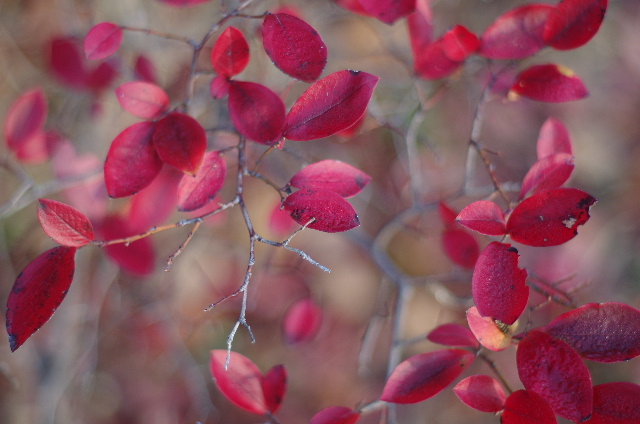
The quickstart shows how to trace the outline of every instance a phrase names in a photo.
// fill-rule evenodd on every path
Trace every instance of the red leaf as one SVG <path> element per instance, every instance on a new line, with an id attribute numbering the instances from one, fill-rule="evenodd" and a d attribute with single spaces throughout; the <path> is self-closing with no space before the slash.
<path id="1" fill-rule="evenodd" d="M 287 386 L 287 373 L 285 367 L 282 365 L 276 365 L 266 373 L 262 380 L 262 388 L 267 409 L 272 413 L 276 413 L 282 404 L 285 394 Z"/>
<path id="2" fill-rule="evenodd" d="M 465 207 L 457 216 L 456 220 L 465 227 L 486 235 L 502 235 L 506 234 L 506 225 L 504 213 L 496 203 L 490 201 L 481 200 L 472 203 Z"/>
<path id="3" fill-rule="evenodd" d="M 241 73 L 246 67 L 250 59 L 250 55 L 249 46 L 242 32 L 234 27 L 230 26 L 224 30 L 217 40 L 212 50 L 211 57 L 212 67 L 219 76 L 230 77 Z"/>
<path id="4" fill-rule="evenodd" d="M 283 330 L 287 343 L 292 344 L 308 341 L 314 338 L 320 328 L 323 317 L 323 312 L 320 306 L 316 304 L 313 300 L 306 298 L 298 301 L 291 306 L 287 311 L 283 320 Z"/>
<path id="5" fill-rule="evenodd" d="M 142 81 L 150 83 L 157 84 L 156 69 L 152 61 L 142 54 L 137 56 L 134 67 L 135 78 Z"/>
<path id="6" fill-rule="evenodd" d="M 557 424 L 557 420 L 555 414 L 547 402 L 541 397 L 533 392 L 525 390 L 518 390 L 512 394 L 507 398 L 501 420 L 501 424 Z"/>
<path id="7" fill-rule="evenodd" d="M 354 424 L 360 419 L 360 413 L 344 406 L 333 406 L 324 409 L 315 414 L 310 420 L 309 424 Z"/>
<path id="8" fill-rule="evenodd" d="M 468 309 L 466 314 L 469 327 L 475 338 L 484 347 L 493 351 L 501 351 L 507 348 L 511 344 L 512 336 L 512 332 L 511 327 L 503 324 L 499 326 L 497 322 L 491 317 L 482 317 L 475 306 Z"/>
<path id="9" fill-rule="evenodd" d="M 231 352 L 230 360 L 228 369 L 224 370 L 228 352 L 225 350 L 214 350 L 211 352 L 210 369 L 220 391 L 227 399 L 237 406 L 252 413 L 262 415 L 269 412 L 263 392 L 262 383 L 262 375 L 258 367 L 248 358 L 236 352 Z"/>
<path id="10" fill-rule="evenodd" d="M 434 396 L 443 390 L 471 364 L 476 357 L 473 353 L 458 349 L 446 349 L 413 356 L 398 365 L 388 378 L 382 393 L 381 400 L 388 402 L 405 404 L 419 402 Z"/>
<path id="11" fill-rule="evenodd" d="M 416 11 L 408 17 L 407 21 L 412 51 L 414 57 L 418 57 L 427 46 L 432 43 L 433 31 L 433 18 L 429 0 L 416 0 Z"/>
<path id="12" fill-rule="evenodd" d="M 281 138 L 283 125 L 285 120 L 285 105 L 278 95 L 263 85 L 251 82 L 231 81 L 228 104 L 232 120 L 238 131 L 245 137 L 262 144 L 272 144 Z"/>
<path id="13" fill-rule="evenodd" d="M 217 100 L 226 97 L 229 93 L 231 82 L 228 78 L 221 76 L 216 76 L 212 81 L 210 87 L 210 93 L 212 97 Z"/>
<path id="14" fill-rule="evenodd" d="M 522 186 L 520 194 L 520 199 L 524 198 L 528 193 L 535 194 L 545 189 L 558 187 L 564 184 L 570 177 L 574 169 L 573 155 L 565 153 L 560 153 L 544 157 L 544 158 L 537 161 L 529 170 L 523 180 Z"/>
<path id="15" fill-rule="evenodd" d="M 370 182 L 371 178 L 367 174 L 348 164 L 337 160 L 324 160 L 307 166 L 294 175 L 289 182 L 291 186 L 302 189 L 312 189 L 333 191 L 341 196 L 346 198 L 354 196 L 361 192 L 364 187 Z"/>
<path id="16" fill-rule="evenodd" d="M 162 88 L 152 83 L 140 81 L 136 81 L 123 84 L 116 89 L 116 94 L 119 102 L 126 111 L 137 117 L 144 119 L 154 119 L 158 118 L 168 111 L 170 103 L 168 95 Z"/>
<path id="17" fill-rule="evenodd" d="M 520 316 L 527 304 L 529 295 L 529 287 L 525 284 L 528 271 L 518 268 L 518 261 L 519 255 L 516 249 L 509 244 L 502 243 L 494 241 L 487 246 L 480 255 L 476 264 L 472 278 L 472 293 L 474 301 L 480 315 L 498 320 L 507 325 L 513 324 Z"/>
<path id="18" fill-rule="evenodd" d="M 567 129 L 560 121 L 554 118 L 548 118 L 542 126 L 540 130 L 537 142 L 537 157 L 540 159 L 555 154 L 564 153 L 573 155 L 571 139 Z"/>
<path id="19" fill-rule="evenodd" d="M 457 217 L 459 213 L 457 212 L 445 203 L 440 201 L 438 208 L 439 213 L 442 220 L 446 227 L 455 223 Z"/>
<path id="20" fill-rule="evenodd" d="M 480 45 L 480 42 L 477 36 L 461 25 L 456 25 L 444 34 L 441 39 L 443 53 L 451 60 L 458 62 L 462 62 L 469 56 L 477 51 Z"/>
<path id="21" fill-rule="evenodd" d="M 192 7 L 209 1 L 211 0 L 156 0 L 158 1 L 165 4 L 175 7 L 181 8 L 188 7 Z"/>
<path id="22" fill-rule="evenodd" d="M 158 175 L 151 184 L 132 197 L 126 216 L 128 222 L 128 226 L 133 233 L 141 233 L 150 229 L 151 227 L 163 224 L 176 209 L 178 185 L 184 174 L 171 167 L 163 167 Z"/>
<path id="23" fill-rule="evenodd" d="M 269 215 L 269 228 L 280 237 L 284 237 L 286 234 L 290 233 L 295 230 L 297 226 L 295 222 L 290 217 L 288 212 L 282 209 L 282 205 L 279 201 L 275 203 Z"/>
<path id="24" fill-rule="evenodd" d="M 474 267 L 479 255 L 480 249 L 477 240 L 465 230 L 454 228 L 446 228 L 442 234 L 442 243 L 444 252 L 451 261 L 464 268 L 471 269 Z"/>
<path id="25" fill-rule="evenodd" d="M 118 244 L 108 245 L 104 247 L 107 254 L 120 268 L 127 272 L 136 276 L 144 277 L 152 273 L 154 269 L 155 261 L 155 253 L 151 239 L 149 237 L 140 239 L 129 244 L 122 243 Z M 112 215 L 105 218 L 99 228 L 105 240 L 113 240 L 121 238 L 129 237 L 138 233 L 131 225 L 129 221 L 120 216 Z"/>
<path id="26" fill-rule="evenodd" d="M 419 77 L 426 79 L 439 79 L 449 76 L 457 70 L 468 56 L 476 51 L 479 47 L 480 42 L 476 35 L 470 32 L 463 26 L 457 25 L 448 31 L 435 41 L 427 46 L 417 55 L 414 54 L 414 70 Z"/>
<path id="27" fill-rule="evenodd" d="M 546 326 L 544 330 L 549 334 L 567 343 L 583 357 L 590 360 L 608 363 L 628 360 L 640 355 L 640 311 L 622 303 L 610 302 L 601 304 L 589 303 L 559 316 Z"/>
<path id="28" fill-rule="evenodd" d="M 118 75 L 118 70 L 114 61 L 106 61 L 99 64 L 96 68 L 91 71 L 87 77 L 86 84 L 88 89 L 92 91 L 94 94 L 98 94 L 104 90 L 109 88 Z"/>
<path id="29" fill-rule="evenodd" d="M 638 424 L 640 420 L 640 386 L 629 382 L 614 382 L 594 386 L 594 405 L 593 414 L 588 424 Z"/>
<path id="30" fill-rule="evenodd" d="M 360 0 L 361 4 L 366 11 L 374 17 L 387 24 L 392 24 L 399 19 L 409 15 L 415 11 L 415 6 L 416 0 Z"/>
<path id="31" fill-rule="evenodd" d="M 507 222 L 507 231 L 513 241 L 532 246 L 553 246 L 567 242 L 577 235 L 578 226 L 585 224 L 589 218 L 589 209 L 597 200 L 581 190 L 570 188 L 552 188 L 540 192 L 524 200 L 513 210 Z"/>
<path id="32" fill-rule="evenodd" d="M 178 189 L 178 210 L 183 211 L 190 211 L 198 209 L 210 202 L 218 193 L 221 189 L 224 183 L 226 175 L 226 163 L 224 156 L 213 150 L 205 155 L 202 165 L 197 174 L 193 176 L 186 174 L 183 176 Z"/>
<path id="33" fill-rule="evenodd" d="M 39 199 L 39 203 L 38 218 L 46 234 L 59 244 L 71 247 L 80 247 L 89 243 L 95 239 L 93 227 L 90 221 L 86 216 L 76 209 L 63 203 L 47 199 Z"/>
<path id="34" fill-rule="evenodd" d="M 304 141 L 327 137 L 352 126 L 363 116 L 379 78 L 375 76 L 364 72 L 344 70 L 329 75 L 313 84 L 300 96 L 287 115 L 283 133 L 285 137 L 291 140 Z"/>
<path id="35" fill-rule="evenodd" d="M 4 134 L 7 145 L 16 155 L 20 160 L 29 163 L 39 163 L 45 161 L 49 156 L 49 152 L 46 146 L 46 136 L 43 129 L 48 113 L 48 105 L 46 96 L 42 88 L 35 88 L 22 93 L 19 98 L 15 100 L 9 109 L 5 118 L 4 125 Z"/>
<path id="36" fill-rule="evenodd" d="M 458 324 L 449 323 L 438 326 L 427 335 L 427 339 L 432 342 L 445 345 L 451 346 L 470 347 L 475 349 L 479 347 L 478 342 L 472 332 L 468 328 Z"/>
<path id="37" fill-rule="evenodd" d="M 163 162 L 184 172 L 194 175 L 198 172 L 205 154 L 207 145 L 207 139 L 205 130 L 199 122 L 188 115 L 180 113 L 171 113 L 158 121 L 153 132 L 152 141 L 158 155 Z"/>
<path id="38" fill-rule="evenodd" d="M 509 94 L 512 98 L 516 95 L 520 95 L 534 100 L 548 102 L 564 102 L 578 100 L 588 96 L 588 91 L 579 77 L 571 70 L 563 66 L 552 64 L 545 64 L 532 66 L 521 72 L 518 76 L 515 83 L 512 87 Z"/>
<path id="39" fill-rule="evenodd" d="M 124 130 L 114 139 L 107 155 L 104 167 L 104 176 L 108 194 L 113 198 L 126 197 L 134 194 L 147 186 L 156 178 L 162 167 L 162 162 L 158 156 L 152 142 L 155 124 L 151 122 L 142 122 L 131 125 Z"/>
<path id="40" fill-rule="evenodd" d="M 532 330 L 518 343 L 517 356 L 517 363 L 519 376 L 526 389 L 536 393 L 549 403 L 554 412 L 562 417 L 575 422 L 581 422 L 587 420 L 591 415 L 593 407 L 593 394 L 590 373 L 576 352 L 566 343 L 538 330 Z"/>
<path id="41" fill-rule="evenodd" d="M 585 44 L 597 33 L 604 18 L 608 4 L 608 0 L 562 0 L 556 7 L 549 17 L 544 32 L 544 38 L 545 42 L 555 49 L 564 50 L 573 49 L 581 46 Z"/>
<path id="42" fill-rule="evenodd" d="M 313 82 L 321 75 L 327 61 L 327 48 L 317 31 L 303 20 L 285 13 L 269 14 L 265 17 L 261 28 L 265 52 L 277 67 L 287 75 L 305 82 Z"/>
<path id="43" fill-rule="evenodd" d="M 506 398 L 505 392 L 499 382 L 493 378 L 486 375 L 475 375 L 466 378 L 459 382 L 453 389 L 454 392 L 462 402 L 474 409 L 485 412 L 497 412 L 503 409 Z"/>
<path id="44" fill-rule="evenodd" d="M 123 32 L 121 27 L 109 22 L 102 22 L 92 27 L 85 37 L 84 44 L 84 51 L 86 59 L 96 60 L 103 59 L 112 55 L 119 49 L 123 39 Z"/>
<path id="45" fill-rule="evenodd" d="M 487 28 L 481 37 L 481 46 L 478 54 L 491 59 L 501 59 L 510 60 L 521 59 L 533 55 L 546 45 L 543 36 L 546 22 L 554 7 L 546 4 L 527 4 L 513 9 L 499 17 Z"/>
<path id="46" fill-rule="evenodd" d="M 80 52 L 79 46 L 76 39 L 63 37 L 51 39 L 49 62 L 50 69 L 53 75 L 62 83 L 73 89 L 84 89 L 87 75 L 83 58 Z"/>
<path id="47" fill-rule="evenodd" d="M 313 220 L 307 227 L 328 233 L 347 231 L 360 225 L 358 217 L 352 206 L 341 196 L 331 191 L 323 190 L 304 189 L 296 192 L 288 196 L 284 203 L 284 209 L 288 211 L 293 220 L 303 226 Z"/>
<path id="48" fill-rule="evenodd" d="M 11 351 L 15 351 L 34 333 L 49 320 L 61 303 L 66 295 L 72 282 L 75 268 L 75 247 L 59 246 L 45 252 L 29 263 L 16 279 L 7 301 L 6 324 Z"/>

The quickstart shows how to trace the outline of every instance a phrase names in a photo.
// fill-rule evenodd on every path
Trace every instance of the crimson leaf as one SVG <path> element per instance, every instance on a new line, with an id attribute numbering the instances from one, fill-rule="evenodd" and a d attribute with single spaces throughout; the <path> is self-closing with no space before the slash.
<path id="1" fill-rule="evenodd" d="M 528 193 L 534 194 L 545 189 L 558 187 L 564 184 L 570 177 L 574 169 L 573 155 L 565 153 L 560 153 L 547 156 L 539 160 L 532 166 L 524 177 L 520 194 L 521 199 L 525 197 Z"/>
<path id="2" fill-rule="evenodd" d="M 115 53 L 119 48 L 123 39 L 123 32 L 121 27 L 109 22 L 102 22 L 92 27 L 87 34 L 84 41 L 84 51 L 86 59 L 96 60 L 103 59 Z"/>
<path id="3" fill-rule="evenodd" d="M 310 299 L 306 298 L 298 301 L 291 306 L 287 311 L 283 320 L 283 329 L 286 341 L 290 344 L 298 343 L 310 340 L 316 335 L 321 325 L 323 317 L 323 312 L 320 306 Z"/>
<path id="4" fill-rule="evenodd" d="M 137 117 L 144 119 L 155 119 L 161 116 L 168 110 L 170 103 L 167 93 L 160 87 L 152 83 L 140 81 L 124 83 L 116 89 L 116 94 L 119 102 L 126 111 Z"/>
<path id="5" fill-rule="evenodd" d="M 241 73 L 247 65 L 250 59 L 249 46 L 242 32 L 234 27 L 230 26 L 221 33 L 213 47 L 211 55 L 211 62 L 213 68 L 219 76 L 230 77 Z"/>
<path id="6" fill-rule="evenodd" d="M 333 191 L 343 197 L 348 198 L 356 195 L 370 182 L 371 178 L 367 174 L 348 164 L 337 160 L 324 160 L 307 166 L 294 175 L 289 182 L 291 186 L 302 189 L 303 188 Z"/>
<path id="7" fill-rule="evenodd" d="M 556 7 L 549 17 L 544 32 L 544 41 L 555 49 L 564 50 L 573 49 L 581 46 L 585 44 L 597 33 L 604 18 L 608 4 L 608 0 L 563 0 Z"/>
<path id="8" fill-rule="evenodd" d="M 502 415 L 501 424 L 557 424 L 557 419 L 554 412 L 546 401 L 536 393 L 526 390 L 518 390 L 510 395 L 507 399 L 504 406 L 504 410 Z"/>
<path id="9" fill-rule="evenodd" d="M 480 249 L 476 238 L 463 229 L 453 228 L 446 228 L 442 234 L 442 244 L 444 252 L 451 261 L 464 268 L 471 269 L 474 267 L 480 253 Z"/>
<path id="10" fill-rule="evenodd" d="M 629 382 L 614 382 L 594 386 L 594 405 L 593 414 L 589 422 L 591 424 L 636 424 L 640 422 L 640 386 Z"/>
<path id="11" fill-rule="evenodd" d="M 282 365 L 276 365 L 267 372 L 262 379 L 262 388 L 265 400 L 265 403 L 270 413 L 276 413 L 281 406 L 283 401 L 287 386 L 287 373 L 285 367 Z"/>
<path id="12" fill-rule="evenodd" d="M 427 46 L 432 43 L 433 29 L 433 18 L 429 0 L 416 0 L 416 11 L 408 17 L 407 22 L 413 56 L 418 57 Z"/>
<path id="13" fill-rule="evenodd" d="M 560 65 L 552 64 L 545 64 L 531 66 L 520 73 L 510 91 L 510 97 L 524 96 L 533 100 L 548 102 L 567 102 L 581 99 L 588 96 L 588 91 L 579 77 L 570 69 Z"/>
<path id="14" fill-rule="evenodd" d="M 165 163 L 189 174 L 195 175 L 200 167 L 207 147 L 207 139 L 205 130 L 199 122 L 188 115 L 174 112 L 166 116 L 158 121 L 153 132 L 152 139 L 153 144 L 160 159 Z"/>
<path id="15" fill-rule="evenodd" d="M 414 56 L 414 70 L 419 77 L 426 79 L 438 79 L 446 77 L 454 73 L 461 65 L 468 56 L 476 51 L 480 47 L 480 42 L 477 36 L 461 25 L 457 25 L 448 31 L 435 41 L 424 48 L 419 54 Z"/>
<path id="16" fill-rule="evenodd" d="M 155 257 L 155 252 L 150 238 L 143 238 L 127 244 L 122 243 L 109 245 L 104 247 L 108 257 L 116 263 L 120 268 L 129 273 L 141 277 L 146 276 L 152 273 L 154 269 Z M 98 228 L 106 240 L 112 240 L 132 236 L 139 232 L 137 228 L 132 227 L 131 221 L 127 220 L 120 216 L 116 215 L 112 215 L 106 217 Z"/>
<path id="17" fill-rule="evenodd" d="M 324 409 L 316 413 L 310 420 L 309 424 L 355 424 L 358 420 L 360 416 L 360 413 L 344 406 L 333 406 Z"/>
<path id="18" fill-rule="evenodd" d="M 228 102 L 230 115 L 235 126 L 242 135 L 256 142 L 264 144 L 273 144 L 281 137 L 283 125 L 285 120 L 285 105 L 278 95 L 263 85 L 251 82 L 231 81 L 229 89 L 229 97 Z"/>
<path id="19" fill-rule="evenodd" d="M 537 158 L 541 159 L 547 156 L 554 154 L 564 153 L 572 155 L 573 153 L 571 139 L 568 131 L 562 122 L 554 118 L 548 118 L 541 127 L 538 138 L 536 147 L 537 149 Z"/>
<path id="20" fill-rule="evenodd" d="M 306 225 L 310 228 L 329 233 L 346 231 L 361 225 L 356 213 L 352 206 L 342 197 L 334 192 L 326 190 L 303 189 L 296 192 L 288 196 L 284 203 L 284 208 L 290 215 L 292 219 L 301 225 Z"/>
<path id="21" fill-rule="evenodd" d="M 81 247 L 93 241 L 95 237 L 92 225 L 88 218 L 78 210 L 66 204 L 52 200 L 46 199 L 39 199 L 38 217 L 43 228 L 46 234 L 59 244 L 72 247 Z"/>
<path id="22" fill-rule="evenodd" d="M 9 149 L 13 151 L 20 160 L 35 163 L 43 161 L 48 158 L 48 153 L 46 150 L 46 136 L 43 129 L 48 113 L 48 105 L 45 93 L 41 88 L 35 88 L 22 93 L 19 98 L 14 101 L 7 113 L 4 123 L 4 135 Z"/>
<path id="23" fill-rule="evenodd" d="M 465 207 L 458 215 L 455 219 L 462 225 L 470 229 L 486 235 L 504 235 L 506 232 L 506 224 L 503 212 L 496 203 L 490 201 L 480 200 L 472 203 Z"/>
<path id="24" fill-rule="evenodd" d="M 414 12 L 416 0 L 360 0 L 360 3 L 367 12 L 381 21 L 387 24 L 392 24 L 399 19 L 409 15 Z"/>
<path id="25" fill-rule="evenodd" d="M 459 324 L 449 323 L 438 326 L 427 335 L 427 339 L 432 342 L 450 346 L 454 346 L 478 348 L 479 346 L 478 342 L 473 334 L 468 328 Z"/>
<path id="26" fill-rule="evenodd" d="M 499 382 L 493 378 L 486 375 L 473 375 L 462 380 L 452 389 L 460 400 L 472 408 L 485 412 L 497 412 L 503 409 L 506 398 L 505 392 Z"/>
<path id="27" fill-rule="evenodd" d="M 187 174 L 183 176 L 178 189 L 178 210 L 183 211 L 192 211 L 203 207 L 217 195 L 224 183 L 226 175 L 226 163 L 224 156 L 215 151 L 206 154 L 201 167 L 195 176 Z"/>

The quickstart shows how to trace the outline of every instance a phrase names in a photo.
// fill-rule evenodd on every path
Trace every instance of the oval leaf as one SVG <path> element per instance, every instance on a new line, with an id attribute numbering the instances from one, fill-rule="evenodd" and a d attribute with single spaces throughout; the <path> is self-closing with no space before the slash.
<path id="1" fill-rule="evenodd" d="M 503 324 L 498 325 L 491 317 L 482 317 L 475 306 L 467 310 L 466 314 L 469 327 L 475 338 L 481 345 L 490 350 L 495 351 L 501 351 L 507 348 L 511 343 L 513 331 L 510 326 Z"/>
<path id="2" fill-rule="evenodd" d="M 555 49 L 564 50 L 573 49 L 581 46 L 585 44 L 597 33 L 604 18 L 608 4 L 608 0 L 563 0 L 555 7 L 548 20 L 544 32 L 544 38 L 545 42 Z"/>
<path id="3" fill-rule="evenodd" d="M 284 13 L 268 14 L 263 21 L 262 30 L 263 44 L 266 53 L 276 66 L 287 75 L 305 82 L 313 82 L 320 76 L 327 62 L 327 48 L 317 31 L 304 21 L 294 16 Z"/>
<path id="4" fill-rule="evenodd" d="M 464 61 L 469 56 L 477 51 L 480 45 L 480 42 L 477 36 L 462 25 L 456 25 L 444 34 L 442 38 L 442 49 L 446 56 L 453 61 L 460 62 Z"/>
<path id="5" fill-rule="evenodd" d="M 272 144 L 280 139 L 285 118 L 285 105 L 278 95 L 263 85 L 251 82 L 231 81 L 228 100 L 229 110 L 232 120 L 238 131 L 247 138 L 262 144 Z"/>
<path id="6" fill-rule="evenodd" d="M 470 229 L 486 235 L 502 235 L 506 234 L 506 225 L 504 213 L 496 203 L 490 201 L 480 200 L 472 203 L 465 207 L 458 215 L 455 219 L 462 225 Z"/>
<path id="7" fill-rule="evenodd" d="M 559 103 L 577 100 L 587 97 L 589 93 L 580 78 L 571 70 L 563 66 L 552 64 L 545 64 L 532 66 L 523 71 L 517 76 L 515 84 L 511 88 L 509 97 L 513 98 L 519 95 L 538 101 Z"/>
<path id="8" fill-rule="evenodd" d="M 116 89 L 116 94 L 119 102 L 126 111 L 137 117 L 144 119 L 155 119 L 161 116 L 168 110 L 170 103 L 167 93 L 160 87 L 152 83 L 140 81 L 124 83 Z"/>
<path id="9" fill-rule="evenodd" d="M 147 237 L 127 244 L 123 243 L 108 245 L 104 247 L 107 256 L 119 266 L 123 270 L 136 276 L 142 277 L 147 276 L 153 273 L 155 262 L 155 253 L 151 239 Z M 139 233 L 136 228 L 133 228 L 129 220 L 117 215 L 106 216 L 99 228 L 103 236 L 107 240 L 113 240 L 132 236 Z"/>
<path id="10" fill-rule="evenodd" d="M 493 378 L 486 375 L 475 375 L 466 378 L 459 382 L 453 389 L 454 392 L 462 402 L 474 409 L 485 412 L 497 412 L 503 409 L 506 398 L 505 392 L 499 382 Z"/>
<path id="11" fill-rule="evenodd" d="M 285 137 L 292 140 L 304 141 L 327 137 L 352 126 L 363 116 L 379 78 L 375 76 L 364 72 L 345 70 L 333 73 L 311 85 L 300 97 L 293 106 L 287 115 L 283 132 Z"/>
<path id="12" fill-rule="evenodd" d="M 341 196 L 331 191 L 323 190 L 304 189 L 296 192 L 288 196 L 284 203 L 284 208 L 290 215 L 292 219 L 301 225 L 306 225 L 310 228 L 329 233 L 347 231 L 360 225 L 358 217 L 352 206 Z"/>
<path id="13" fill-rule="evenodd" d="M 4 134 L 7 145 L 19 158 L 26 157 L 28 160 L 30 147 L 34 143 L 42 145 L 46 145 L 46 136 L 43 131 L 43 128 L 47 118 L 48 112 L 48 105 L 45 93 L 42 89 L 38 87 L 27 91 L 20 95 L 13 103 L 9 109 L 5 118 L 4 125 Z M 40 157 L 36 158 L 36 162 L 42 161 L 48 159 L 48 153 Z"/>
<path id="14" fill-rule="evenodd" d="M 578 226 L 585 224 L 589 218 L 589 209 L 597 200 L 581 190 L 570 188 L 554 188 L 542 191 L 524 200 L 513 210 L 507 222 L 507 231 L 513 241 L 532 246 L 553 246 L 567 242 L 576 236 Z"/>
<path id="15" fill-rule="evenodd" d="M 575 422 L 581 422 L 587 420 L 591 415 L 593 407 L 593 393 L 590 373 L 576 352 L 566 343 L 538 330 L 532 330 L 519 342 L 516 356 L 519 376 L 526 389 L 536 393 L 549 403 L 554 412 L 562 417 Z"/>
<path id="16" fill-rule="evenodd" d="M 250 53 L 249 46 L 242 32 L 234 27 L 230 26 L 222 32 L 216 41 L 212 50 L 211 57 L 212 67 L 219 76 L 230 77 L 241 73 L 246 67 L 250 59 Z"/>
<path id="17" fill-rule="evenodd" d="M 533 392 L 525 390 L 518 390 L 508 397 L 504 406 L 504 410 L 502 415 L 501 424 L 557 424 L 557 419 L 554 412 L 546 401 L 541 397 Z"/>
<path id="18" fill-rule="evenodd" d="M 206 154 L 201 167 L 195 176 L 185 174 L 182 179 L 178 188 L 178 210 L 183 211 L 192 211 L 200 208 L 206 205 L 216 196 L 223 186 L 226 175 L 226 163 L 224 156 L 215 151 Z"/>
<path id="19" fill-rule="evenodd" d="M 360 413 L 344 406 L 333 406 L 324 409 L 315 414 L 310 420 L 309 424 L 355 424 L 360 417 Z"/>
<path id="20" fill-rule="evenodd" d="M 478 342 L 473 334 L 468 328 L 458 324 L 453 323 L 449 323 L 438 326 L 427 335 L 427 339 L 432 342 L 450 346 L 454 346 L 478 348 L 479 346 Z"/>
<path id="21" fill-rule="evenodd" d="M 448 31 L 435 41 L 424 48 L 418 55 L 414 55 L 414 71 L 419 77 L 430 80 L 444 78 L 454 73 L 462 64 L 467 57 L 478 49 L 480 44 L 478 37 L 461 25 L 457 25 Z"/>
<path id="22" fill-rule="evenodd" d="M 446 228 L 442 234 L 442 244 L 444 252 L 451 261 L 464 268 L 471 269 L 474 267 L 480 253 L 480 249 L 476 238 L 464 230 L 456 228 Z"/>
<path id="23" fill-rule="evenodd" d="M 591 424 L 636 424 L 640 422 L 640 386 L 629 382 L 614 382 L 594 386 L 594 403 L 593 414 L 589 422 Z"/>
<path id="24" fill-rule="evenodd" d="M 293 304 L 287 311 L 283 320 L 283 330 L 287 343 L 292 344 L 308 341 L 314 338 L 320 328 L 323 317 L 323 312 L 320 306 L 312 300 L 308 299 L 302 299 Z"/>
<path id="25" fill-rule="evenodd" d="M 540 159 L 555 154 L 565 153 L 573 156 L 573 152 L 571 139 L 568 131 L 562 122 L 554 118 L 548 118 L 541 127 L 537 141 L 537 158 Z"/>
<path id="26" fill-rule="evenodd" d="M 90 221 L 86 216 L 76 209 L 63 203 L 47 199 L 39 199 L 39 203 L 38 218 L 46 234 L 59 244 L 72 247 L 80 247 L 89 243 L 95 239 L 93 227 Z"/>
<path id="27" fill-rule="evenodd" d="M 348 198 L 356 195 L 370 182 L 371 178 L 367 174 L 348 164 L 337 160 L 324 160 L 307 166 L 294 175 L 288 183 L 292 186 L 298 188 L 325 190 L 333 191 L 343 197 Z"/>
<path id="28" fill-rule="evenodd" d="M 372 16 L 387 24 L 392 24 L 399 19 L 409 15 L 415 11 L 415 7 L 416 0 L 358 0 L 366 12 Z"/>
<path id="29" fill-rule="evenodd" d="M 229 400 L 237 406 L 252 413 L 261 415 L 269 412 L 262 389 L 262 375 L 258 367 L 248 358 L 236 352 L 231 352 L 230 360 L 228 369 L 225 368 L 228 353 L 227 350 L 215 350 L 211 351 L 210 368 L 212 374 L 221 393 Z"/>
<path id="30" fill-rule="evenodd" d="M 97 60 L 107 58 L 116 52 L 119 48 L 123 39 L 123 32 L 121 27 L 109 22 L 102 22 L 91 28 L 87 34 L 84 41 L 84 51 L 86 59 Z"/>
<path id="31" fill-rule="evenodd" d="M 152 141 L 158 155 L 163 162 L 184 172 L 195 175 L 200 167 L 206 151 L 207 143 L 207 139 L 205 130 L 199 122 L 193 118 L 185 114 L 179 113 L 171 113 L 158 121 L 153 132 Z"/>
<path id="32" fill-rule="evenodd" d="M 72 89 L 82 90 L 86 87 L 87 73 L 85 66 L 85 62 L 81 52 L 78 40 L 70 37 L 60 37 L 51 40 L 50 49 L 49 66 L 52 74 L 63 84 Z"/>
<path id="33" fill-rule="evenodd" d="M 266 373 L 262 380 L 262 388 L 267 408 L 271 413 L 276 413 L 282 404 L 286 392 L 287 384 L 287 373 L 285 367 L 282 365 L 276 365 Z"/>
<path id="34" fill-rule="evenodd" d="M 12 352 L 19 348 L 28 338 L 50 319 L 65 297 L 72 282 L 75 268 L 75 247 L 58 246 L 42 254 L 28 264 L 16 279 L 7 301 L 6 324 L 10 346 Z"/>
<path id="35" fill-rule="evenodd" d="M 429 2 L 429 0 L 416 0 L 416 11 L 408 17 L 407 22 L 412 51 L 414 57 L 418 57 L 429 44 L 431 44 L 433 36 L 433 16 Z"/>
<path id="36" fill-rule="evenodd" d="M 152 61 L 148 58 L 142 54 L 139 54 L 136 59 L 134 67 L 134 74 L 136 79 L 146 82 L 157 84 L 157 75 L 156 68 Z"/>
<path id="37" fill-rule="evenodd" d="M 570 177 L 574 169 L 573 155 L 565 153 L 560 153 L 545 157 L 537 161 L 528 171 L 523 180 L 520 196 L 522 200 L 528 193 L 534 194 L 548 188 L 555 188 L 564 184 Z"/>

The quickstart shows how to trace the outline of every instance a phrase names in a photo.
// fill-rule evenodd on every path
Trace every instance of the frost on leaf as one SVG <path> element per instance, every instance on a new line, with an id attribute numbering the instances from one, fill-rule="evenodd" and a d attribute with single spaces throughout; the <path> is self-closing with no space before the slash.
<path id="1" fill-rule="evenodd" d="M 38 217 L 43 228 L 46 234 L 58 243 L 65 246 L 80 247 L 89 243 L 95 239 L 92 224 L 86 216 L 76 209 L 63 203 L 47 199 L 39 199 Z"/>
<path id="2" fill-rule="evenodd" d="M 356 213 L 352 206 L 342 197 L 334 192 L 326 190 L 304 189 L 296 192 L 288 196 L 284 203 L 284 209 L 288 212 L 292 219 L 301 225 L 306 225 L 310 228 L 329 233 L 346 231 L 361 225 Z"/>

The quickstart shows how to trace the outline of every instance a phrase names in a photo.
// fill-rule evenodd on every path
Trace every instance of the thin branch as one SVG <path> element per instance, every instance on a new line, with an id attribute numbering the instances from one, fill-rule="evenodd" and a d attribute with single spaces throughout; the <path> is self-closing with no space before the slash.
<path id="1" fill-rule="evenodd" d="M 186 239 L 172 255 L 168 259 L 164 271 L 167 272 L 169 271 L 172 265 L 174 260 L 181 254 L 195 234 L 199 228 L 203 221 L 200 218 L 195 224 L 193 228 L 189 233 Z"/>
<path id="2" fill-rule="evenodd" d="M 505 388 L 510 394 L 514 391 L 508 382 L 500 371 L 495 362 L 488 356 L 485 353 L 481 352 L 477 356 L 485 362 L 489 366 Z"/>
<path id="3" fill-rule="evenodd" d="M 121 25 L 120 28 L 123 30 L 133 32 L 141 32 L 145 34 L 167 39 L 172 40 L 178 41 L 186 44 L 192 47 L 195 47 L 196 41 L 187 37 L 178 35 L 171 33 L 167 33 L 148 29 L 144 28 L 138 28 Z"/>

